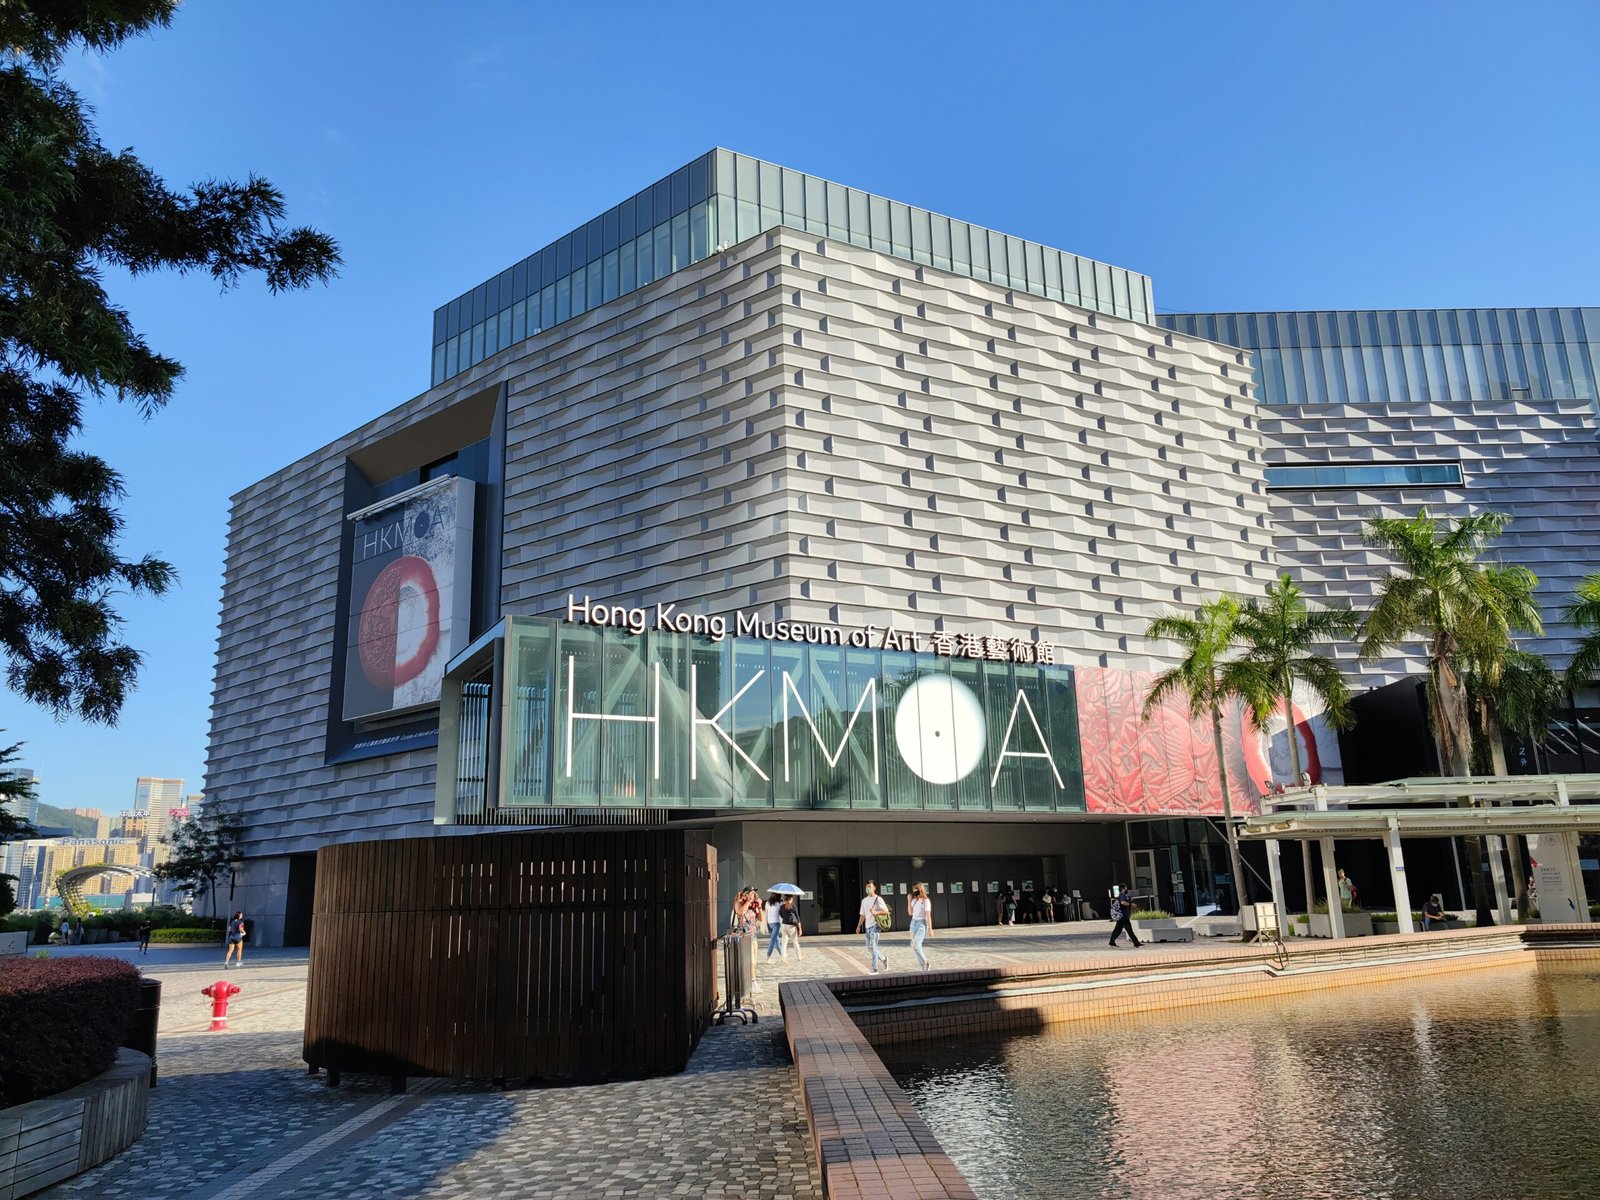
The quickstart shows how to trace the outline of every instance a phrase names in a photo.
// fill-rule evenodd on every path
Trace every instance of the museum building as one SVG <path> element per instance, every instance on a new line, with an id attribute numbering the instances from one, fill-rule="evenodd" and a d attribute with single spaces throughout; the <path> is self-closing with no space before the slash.
<path id="1" fill-rule="evenodd" d="M 1253 593 L 1288 568 L 1319 598 L 1360 600 L 1382 569 L 1354 546 L 1371 510 L 1523 506 L 1530 547 L 1557 548 L 1565 530 L 1594 518 L 1596 310 L 1498 310 L 1493 314 L 1266 314 L 1156 317 L 1148 277 L 717 149 L 445 305 L 434 316 L 431 389 L 237 494 L 231 514 L 207 781 L 208 796 L 246 816 L 246 855 L 234 893 L 269 945 L 306 939 L 318 846 L 502 826 L 697 823 L 711 828 L 723 890 L 797 881 L 811 929 L 848 928 L 861 881 L 930 882 L 942 925 L 990 921 L 1002 889 L 1051 885 L 1098 900 L 1113 880 L 1145 887 L 1178 913 L 1231 898 L 1211 731 L 1174 704 L 1143 717 L 1144 694 L 1173 651 L 1142 636 L 1151 617 L 1228 592 Z M 1262 787 L 1287 777 L 1284 727 L 1256 731 L 1230 712 L 1223 741 L 1237 811 L 1254 811 Z M 1340 781 L 1339 741 L 1307 710 L 1295 732 L 1318 779 Z M 1371 686 L 1404 676 L 1398 661 L 1362 667 Z M 1469 321 L 1476 358 L 1445 341 Z"/>

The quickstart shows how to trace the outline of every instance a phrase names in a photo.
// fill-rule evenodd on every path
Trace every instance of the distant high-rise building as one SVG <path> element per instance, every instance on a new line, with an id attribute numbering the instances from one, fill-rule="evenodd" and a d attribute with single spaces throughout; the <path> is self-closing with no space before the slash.
<path id="1" fill-rule="evenodd" d="M 10 799 L 0 802 L 0 806 L 31 824 L 35 824 L 38 816 L 39 801 L 35 790 L 35 795 L 25 799 Z M 36 785 L 39 781 L 37 774 L 29 768 L 10 767 L 0 769 L 0 780 L 22 780 Z"/>
<path id="2" fill-rule="evenodd" d="M 167 835 L 170 823 L 169 815 L 172 809 L 182 807 L 185 781 L 181 778 L 174 779 L 150 777 L 137 777 L 134 809 L 146 812 L 150 815 L 150 839 L 152 843 Z"/>
<path id="3" fill-rule="evenodd" d="M 109 838 L 112 819 L 98 808 L 88 807 L 74 807 L 66 810 L 74 815 L 94 821 L 94 828 L 92 836 L 97 839 Z"/>

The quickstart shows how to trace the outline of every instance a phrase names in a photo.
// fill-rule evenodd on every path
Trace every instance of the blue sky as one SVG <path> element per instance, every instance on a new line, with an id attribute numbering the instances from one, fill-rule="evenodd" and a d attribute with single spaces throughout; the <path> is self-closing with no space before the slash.
<path id="1" fill-rule="evenodd" d="M 205 278 L 114 280 L 114 292 L 151 344 L 189 367 L 171 406 L 148 423 L 109 400 L 88 403 L 86 444 L 123 472 L 128 489 L 125 553 L 158 553 L 178 566 L 182 586 L 165 600 L 126 603 L 127 638 L 148 655 L 141 686 L 114 731 L 64 722 L 0 695 L 0 726 L 41 776 L 46 803 L 125 809 L 138 774 L 202 778 L 229 496 L 428 386 L 431 309 L 716 144 L 1151 274 L 1160 310 L 1600 304 L 1600 249 L 1593 215 L 1600 182 L 1599 4 L 1572 3 L 1074 4 L 543 5 L 508 3 L 277 4 L 190 4 L 167 30 L 64 72 L 97 109 L 103 142 L 132 148 L 173 184 L 259 172 L 286 191 L 293 220 L 317 225 L 341 240 L 347 265 L 332 286 L 272 299 L 253 281 L 224 296 Z"/>

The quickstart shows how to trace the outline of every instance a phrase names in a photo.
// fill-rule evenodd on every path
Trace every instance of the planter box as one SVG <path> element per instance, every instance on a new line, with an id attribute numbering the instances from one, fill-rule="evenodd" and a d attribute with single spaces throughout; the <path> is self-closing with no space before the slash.
<path id="1" fill-rule="evenodd" d="M 1373 922 L 1370 913 L 1344 913 L 1345 936 L 1349 937 L 1369 936 L 1374 933 Z M 1309 917 L 1309 932 L 1311 937 L 1332 938 L 1330 914 L 1311 913 Z"/>
<path id="2" fill-rule="evenodd" d="M 0 1110 L 0 1197 L 24 1197 L 109 1160 L 139 1138 L 146 1128 L 151 1060 L 145 1055 L 124 1047 L 110 1069 L 92 1080 L 54 1096 Z"/>
<path id="3" fill-rule="evenodd" d="M 1372 920 L 1372 928 L 1374 935 L 1383 935 L 1398 934 L 1400 930 L 1399 921 L 1392 921 Z"/>
<path id="4" fill-rule="evenodd" d="M 1157 942 L 1192 942 L 1195 937 L 1194 930 L 1183 925 L 1175 918 L 1138 920 L 1132 922 L 1133 928 L 1140 938 Z"/>

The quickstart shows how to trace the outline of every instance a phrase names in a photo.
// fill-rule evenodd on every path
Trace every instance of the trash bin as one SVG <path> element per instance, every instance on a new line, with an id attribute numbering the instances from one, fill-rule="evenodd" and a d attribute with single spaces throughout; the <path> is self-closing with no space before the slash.
<path id="1" fill-rule="evenodd" d="M 718 1025 L 733 1016 L 738 1016 L 742 1023 L 759 1021 L 756 1012 L 745 1002 L 751 993 L 750 958 L 745 952 L 745 935 L 737 931 L 730 931 L 721 938 L 723 955 L 723 1006 L 712 1018 Z"/>
<path id="2" fill-rule="evenodd" d="M 161 993 L 161 981 L 147 977 L 142 979 L 137 1005 L 122 1045 L 145 1054 L 151 1058 L 150 1085 L 154 1089 L 157 1080 L 156 1053 Z"/>

